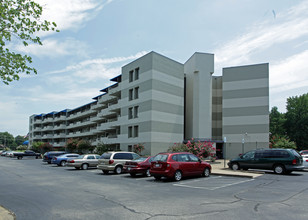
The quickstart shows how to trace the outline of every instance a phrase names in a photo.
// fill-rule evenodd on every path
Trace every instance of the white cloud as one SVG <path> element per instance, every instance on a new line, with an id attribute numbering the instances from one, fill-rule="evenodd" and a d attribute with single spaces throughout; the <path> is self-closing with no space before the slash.
<path id="1" fill-rule="evenodd" d="M 231 66 L 251 62 L 251 57 L 266 49 L 278 44 L 286 43 L 304 36 L 308 36 L 308 17 L 306 16 L 308 9 L 308 2 L 305 1 L 292 8 L 288 11 L 277 15 L 277 19 L 256 24 L 249 29 L 247 33 L 242 35 L 235 39 L 228 42 L 215 50 L 216 58 L 215 56 L 216 68 L 219 72 L 223 66 Z"/>
<path id="2" fill-rule="evenodd" d="M 290 57 L 275 64 L 271 65 L 270 72 L 270 84 L 271 92 L 278 93 L 282 90 L 288 90 L 302 88 L 308 88 L 308 67 L 307 63 L 308 59 L 308 50 Z"/>
<path id="3" fill-rule="evenodd" d="M 29 46 L 25 47 L 21 44 L 15 46 L 15 49 L 21 52 L 34 55 L 39 57 L 43 56 L 50 57 L 67 56 L 72 54 L 76 54 L 81 56 L 85 56 L 86 46 L 84 43 L 77 40 L 71 38 L 67 38 L 67 39 L 63 41 L 59 41 L 55 39 L 49 39 L 51 38 L 42 41 L 43 45 L 31 44 Z"/>
<path id="4" fill-rule="evenodd" d="M 74 29 L 76 30 L 82 28 L 86 22 L 94 18 L 101 9 L 113 0 L 36 0 L 43 8 L 43 14 L 42 19 L 55 22 L 61 31 L 69 29 Z M 47 35 L 52 34 L 52 32 L 46 32 L 41 34 Z"/>

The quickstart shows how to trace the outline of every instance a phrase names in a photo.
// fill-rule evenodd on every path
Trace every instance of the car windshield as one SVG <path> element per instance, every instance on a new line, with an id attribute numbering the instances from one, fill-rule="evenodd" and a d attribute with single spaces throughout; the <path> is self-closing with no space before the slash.
<path id="1" fill-rule="evenodd" d="M 82 159 L 86 156 L 84 155 L 80 155 L 80 156 L 75 159 Z"/>
<path id="2" fill-rule="evenodd" d="M 100 159 L 110 159 L 111 155 L 111 153 L 105 153 L 101 155 Z"/>
<path id="3" fill-rule="evenodd" d="M 146 160 L 148 158 L 146 157 L 141 157 L 131 160 L 137 162 L 142 162 Z"/>
<path id="4" fill-rule="evenodd" d="M 292 152 L 294 156 L 299 157 L 301 157 L 299 153 L 297 151 L 293 150 L 290 151 Z"/>
<path id="5" fill-rule="evenodd" d="M 159 161 L 166 162 L 168 157 L 168 155 L 166 154 L 159 154 L 155 156 L 153 160 L 154 161 Z"/>

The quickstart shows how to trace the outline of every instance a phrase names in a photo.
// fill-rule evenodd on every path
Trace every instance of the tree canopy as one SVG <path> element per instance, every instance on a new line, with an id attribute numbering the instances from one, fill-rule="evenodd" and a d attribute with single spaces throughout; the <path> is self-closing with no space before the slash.
<path id="1" fill-rule="evenodd" d="M 290 97 L 287 100 L 286 113 L 279 113 L 277 107 L 273 107 L 270 113 L 270 122 L 271 142 L 272 146 L 277 146 L 282 145 L 290 147 L 296 145 L 298 150 L 308 149 L 308 93 L 300 96 Z"/>
<path id="2" fill-rule="evenodd" d="M 40 5 L 30 0 L 0 0 L 0 77 L 3 83 L 8 84 L 14 80 L 19 80 L 19 74 L 22 73 L 30 74 L 32 72 L 37 74 L 37 69 L 28 65 L 33 62 L 30 56 L 14 52 L 9 49 L 10 45 L 7 43 L 11 42 L 14 38 L 22 42 L 23 46 L 28 46 L 30 43 L 42 45 L 41 39 L 37 34 L 42 31 L 56 31 L 56 24 L 45 20 L 41 21 L 41 17 L 43 9 Z"/>

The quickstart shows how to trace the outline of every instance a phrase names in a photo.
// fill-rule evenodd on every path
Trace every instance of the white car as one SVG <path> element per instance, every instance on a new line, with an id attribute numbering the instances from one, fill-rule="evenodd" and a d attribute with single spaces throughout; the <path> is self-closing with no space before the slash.
<path id="1" fill-rule="evenodd" d="M 303 164 L 305 168 L 308 168 L 308 155 L 302 155 L 303 160 Z"/>

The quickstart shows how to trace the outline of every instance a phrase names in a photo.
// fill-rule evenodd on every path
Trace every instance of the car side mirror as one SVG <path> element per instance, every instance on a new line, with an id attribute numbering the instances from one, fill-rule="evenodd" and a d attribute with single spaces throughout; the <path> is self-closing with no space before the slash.
<path id="1" fill-rule="evenodd" d="M 199 157 L 198 160 L 200 164 L 202 161 Z"/>

